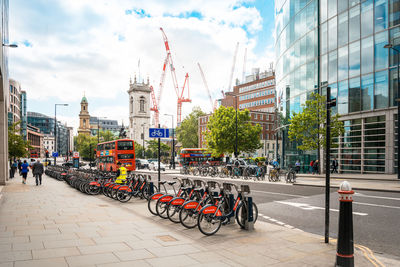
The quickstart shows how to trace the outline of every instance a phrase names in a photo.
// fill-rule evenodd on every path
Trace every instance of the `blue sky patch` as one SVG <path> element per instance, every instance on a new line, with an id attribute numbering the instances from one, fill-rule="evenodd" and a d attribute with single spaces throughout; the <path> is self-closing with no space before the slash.
<path id="1" fill-rule="evenodd" d="M 32 47 L 33 46 L 32 43 L 31 43 L 27 40 L 23 41 L 22 44 L 26 47 Z"/>

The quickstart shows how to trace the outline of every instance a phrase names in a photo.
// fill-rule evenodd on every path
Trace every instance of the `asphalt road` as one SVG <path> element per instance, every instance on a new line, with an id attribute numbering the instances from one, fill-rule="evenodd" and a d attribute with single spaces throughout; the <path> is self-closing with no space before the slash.
<path id="1" fill-rule="evenodd" d="M 250 186 L 253 198 L 257 204 L 259 211 L 259 219 L 262 220 L 291 228 L 297 228 L 307 232 L 324 235 L 325 219 L 325 189 L 320 187 L 297 186 L 282 184 L 259 182 L 252 182 L 247 182 Z M 400 237 L 399 225 L 400 213 L 400 193 L 394 193 L 367 191 L 357 191 L 353 198 L 353 209 L 354 243 L 366 246 L 378 254 L 384 254 L 385 257 L 400 257 L 400 250 L 398 244 Z M 332 189 L 330 200 L 330 237 L 337 238 L 338 224 L 338 213 L 339 205 L 337 189 Z M 224 180 L 239 184 L 245 182 L 242 180 L 223 179 L 215 178 L 222 181 Z M 177 175 L 163 174 L 161 179 L 171 179 Z M 191 177 L 197 179 L 205 179 L 201 177 Z"/>

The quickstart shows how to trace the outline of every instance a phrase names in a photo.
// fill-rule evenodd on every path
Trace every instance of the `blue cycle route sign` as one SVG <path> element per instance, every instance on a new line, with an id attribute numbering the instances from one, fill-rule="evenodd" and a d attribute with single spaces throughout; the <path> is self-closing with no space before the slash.
<path id="1" fill-rule="evenodd" d="M 168 138 L 169 136 L 169 129 L 159 128 L 149 128 L 149 137 L 152 138 Z"/>
<path id="2" fill-rule="evenodd" d="M 52 156 L 54 157 L 58 157 L 58 152 L 52 152 Z"/>

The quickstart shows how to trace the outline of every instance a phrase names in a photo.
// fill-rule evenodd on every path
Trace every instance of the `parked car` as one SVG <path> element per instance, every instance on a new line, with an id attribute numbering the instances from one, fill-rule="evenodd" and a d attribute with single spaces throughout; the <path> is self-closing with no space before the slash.
<path id="1" fill-rule="evenodd" d="M 62 163 L 62 166 L 67 167 L 73 167 L 74 165 L 73 166 L 73 161 L 69 161 Z M 85 163 L 79 162 L 79 167 L 82 167 L 86 165 Z"/>
<path id="2" fill-rule="evenodd" d="M 144 159 L 136 159 L 135 161 L 136 165 L 136 169 L 149 169 L 149 164 L 148 160 Z"/>
<path id="3" fill-rule="evenodd" d="M 158 170 L 158 161 L 152 161 L 149 165 L 149 169 L 154 170 Z M 161 171 L 165 171 L 166 169 L 166 168 L 164 164 L 165 163 L 160 162 L 160 169 Z"/>

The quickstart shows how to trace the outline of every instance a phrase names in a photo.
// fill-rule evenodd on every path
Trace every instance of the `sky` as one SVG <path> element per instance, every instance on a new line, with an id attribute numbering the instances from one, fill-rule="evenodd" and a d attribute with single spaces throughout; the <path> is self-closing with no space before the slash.
<path id="1" fill-rule="evenodd" d="M 163 28 L 168 38 L 179 87 L 183 86 L 185 74 L 189 73 L 189 92 L 192 103 L 183 103 L 182 112 L 183 118 L 192 111 L 192 107 L 199 106 L 204 112 L 211 112 L 212 106 L 198 68 L 197 63 L 201 65 L 213 100 L 221 98 L 221 90 L 228 90 L 236 42 L 239 44 L 232 85 L 237 78 L 241 81 L 245 64 L 246 73 L 250 75 L 252 68 L 258 68 L 262 71 L 267 70 L 274 59 L 273 45 L 274 15 L 274 0 L 149 0 L 11 0 L 9 10 L 9 42 L 18 44 L 18 48 L 9 49 L 9 67 L 10 77 L 20 82 L 22 89 L 27 92 L 27 109 L 54 117 L 54 103 L 68 103 L 67 107 L 57 107 L 57 118 L 78 130 L 80 102 L 84 94 L 88 98 L 90 115 L 115 119 L 127 126 L 129 115 L 129 102 L 128 98 L 129 80 L 135 77 L 140 81 L 149 79 L 157 96 L 162 71 L 162 67 L 166 54 L 160 27 Z M 177 97 L 173 85 L 170 71 L 168 68 L 159 106 L 161 125 L 171 126 L 171 118 L 162 114 L 174 114 L 176 122 Z M 244 55 L 247 47 L 247 63 L 244 64 Z"/>

